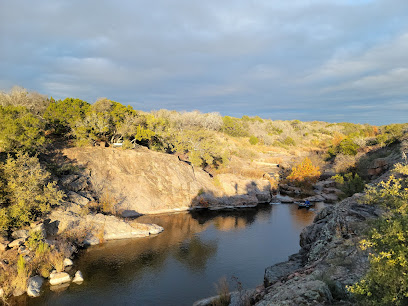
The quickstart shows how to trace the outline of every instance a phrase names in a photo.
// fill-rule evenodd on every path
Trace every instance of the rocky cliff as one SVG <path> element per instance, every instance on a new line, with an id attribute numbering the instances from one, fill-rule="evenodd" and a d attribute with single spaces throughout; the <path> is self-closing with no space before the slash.
<path id="1" fill-rule="evenodd" d="M 359 194 L 346 199 L 335 205 L 326 207 L 316 217 L 313 224 L 305 228 L 300 237 L 301 251 L 290 257 L 289 261 L 266 268 L 265 272 L 264 289 L 259 291 L 253 297 L 254 304 L 262 306 L 267 305 L 330 305 L 340 301 L 344 304 L 354 304 L 346 289 L 346 285 L 351 285 L 360 279 L 368 268 L 368 254 L 358 249 L 358 243 L 364 230 L 368 227 L 367 221 L 378 217 L 380 213 L 375 207 L 359 204 Z"/>
<path id="2" fill-rule="evenodd" d="M 216 187 L 210 175 L 202 170 L 180 160 L 177 156 L 156 152 L 143 148 L 135 150 L 127 150 L 108 148 L 88 147 L 64 149 L 63 153 L 69 160 L 85 170 L 83 174 L 75 176 L 68 176 L 61 179 L 61 184 L 67 187 L 70 201 L 76 203 L 80 202 L 84 204 L 88 201 L 108 194 L 117 204 L 117 210 L 125 216 L 183 210 L 196 206 L 203 207 L 248 206 L 254 206 L 261 202 L 271 201 L 269 180 L 253 180 L 238 178 L 231 175 L 219 175 L 219 186 Z"/>

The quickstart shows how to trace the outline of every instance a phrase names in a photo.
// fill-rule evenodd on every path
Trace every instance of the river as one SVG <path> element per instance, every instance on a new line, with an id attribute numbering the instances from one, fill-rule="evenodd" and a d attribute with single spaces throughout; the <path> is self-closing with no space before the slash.
<path id="1" fill-rule="evenodd" d="M 114 241 L 91 247 L 81 252 L 72 270 L 82 270 L 85 280 L 82 285 L 72 284 L 68 287 L 52 291 L 45 284 L 45 291 L 40 298 L 24 298 L 26 303 L 32 305 L 190 305 L 196 300 L 217 294 L 214 285 L 224 276 L 229 282 L 230 290 L 235 290 L 238 282 L 245 288 L 253 288 L 263 282 L 264 269 L 272 264 L 287 260 L 288 256 L 299 251 L 299 235 L 303 228 L 312 222 L 316 212 L 322 208 L 323 203 L 310 210 L 299 209 L 293 204 L 275 204 L 273 205 L 261 205 L 256 208 L 227 211 L 199 211 L 160 215 L 142 216 L 136 220 L 143 223 L 155 223 L 164 227 L 164 232 L 153 237 Z"/>

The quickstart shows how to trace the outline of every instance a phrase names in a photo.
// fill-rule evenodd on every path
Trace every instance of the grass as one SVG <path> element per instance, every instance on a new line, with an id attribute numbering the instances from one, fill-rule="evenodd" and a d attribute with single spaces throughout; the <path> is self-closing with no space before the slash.
<path id="1" fill-rule="evenodd" d="M 230 295 L 228 283 L 226 278 L 222 277 L 215 285 L 217 294 L 218 294 L 218 298 L 214 301 L 212 303 L 213 306 L 228 306 L 230 302 Z"/>

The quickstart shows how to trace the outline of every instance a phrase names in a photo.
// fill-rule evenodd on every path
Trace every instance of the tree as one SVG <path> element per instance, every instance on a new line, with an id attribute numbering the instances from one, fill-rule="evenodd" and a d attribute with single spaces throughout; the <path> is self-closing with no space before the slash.
<path id="1" fill-rule="evenodd" d="M 18 86 L 14 86 L 8 93 L 4 92 L 0 92 L 0 106 L 22 106 L 28 109 L 32 114 L 37 115 L 42 115 L 50 101 L 48 100 L 46 95 L 39 94 L 38 92 L 30 92 L 26 89 Z"/>
<path id="2" fill-rule="evenodd" d="M 310 186 L 316 182 L 321 174 L 318 166 L 314 166 L 311 161 L 307 156 L 302 162 L 293 168 L 290 174 L 287 178 L 288 180 L 292 181 L 298 185 Z"/>
<path id="3" fill-rule="evenodd" d="M 0 230 L 7 230 L 9 227 L 18 228 L 31 222 L 38 216 L 50 211 L 51 206 L 59 204 L 62 199 L 64 194 L 56 188 L 56 182 L 51 182 L 49 173 L 42 168 L 37 157 L 31 157 L 26 153 L 18 153 L 15 159 L 9 156 L 6 162 L 1 168 L 4 180 L 3 185 L 3 199 L 0 210 Z"/>
<path id="4" fill-rule="evenodd" d="M 13 152 L 18 150 L 32 152 L 38 150 L 45 142 L 44 132 L 43 131 L 44 125 L 43 121 L 28 111 L 27 108 L 20 106 L 14 106 L 11 105 L 7 106 L 0 106 L 0 151 Z"/>
<path id="5" fill-rule="evenodd" d="M 70 132 L 75 123 L 80 120 L 84 120 L 91 108 L 90 104 L 86 102 L 79 99 L 67 98 L 62 101 L 51 101 L 46 110 L 44 114 L 44 117 L 49 125 L 54 128 L 56 133 L 62 135 Z"/>

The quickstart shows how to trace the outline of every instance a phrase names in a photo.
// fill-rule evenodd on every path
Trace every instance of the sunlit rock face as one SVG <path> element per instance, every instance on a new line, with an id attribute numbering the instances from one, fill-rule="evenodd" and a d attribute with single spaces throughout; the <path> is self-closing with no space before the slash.
<path id="1" fill-rule="evenodd" d="M 236 207 L 249 206 L 255 206 L 259 203 L 271 202 L 270 184 L 269 180 L 255 180 L 240 178 L 234 175 L 228 174 L 217 175 L 219 186 L 215 185 L 209 174 L 200 169 L 180 160 L 176 156 L 152 151 L 143 148 L 136 150 L 126 150 L 107 148 L 88 147 L 90 148 L 72 148 L 64 150 L 66 157 L 86 169 L 89 182 L 96 196 L 108 193 L 117 203 L 116 209 L 126 214 L 145 214 L 184 210 L 194 207 L 211 207 L 216 208 L 230 206 Z M 78 189 L 82 188 L 84 184 L 79 184 Z"/>

